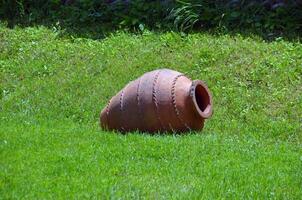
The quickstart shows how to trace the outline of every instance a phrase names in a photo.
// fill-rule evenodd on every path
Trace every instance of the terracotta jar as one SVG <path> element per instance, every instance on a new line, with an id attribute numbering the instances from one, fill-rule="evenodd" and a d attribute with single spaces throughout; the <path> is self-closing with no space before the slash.
<path id="1" fill-rule="evenodd" d="M 112 97 L 107 106 L 102 110 L 100 118 L 101 125 L 104 129 L 124 131 L 132 131 L 137 130 L 151 132 L 159 132 L 170 131 L 181 132 L 193 130 L 201 130 L 204 125 L 204 120 L 208 118 L 212 115 L 212 98 L 208 88 L 202 81 L 198 80 L 192 81 L 182 73 L 167 69 L 160 69 L 146 73 L 137 79 L 127 84 L 119 93 Z"/>

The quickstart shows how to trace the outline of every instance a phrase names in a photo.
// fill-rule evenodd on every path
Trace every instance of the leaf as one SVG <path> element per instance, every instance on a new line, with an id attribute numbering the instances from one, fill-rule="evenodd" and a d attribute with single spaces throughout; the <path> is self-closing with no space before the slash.
<path id="1" fill-rule="evenodd" d="M 238 12 L 231 12 L 230 16 L 233 18 L 236 18 L 240 16 L 240 13 Z"/>

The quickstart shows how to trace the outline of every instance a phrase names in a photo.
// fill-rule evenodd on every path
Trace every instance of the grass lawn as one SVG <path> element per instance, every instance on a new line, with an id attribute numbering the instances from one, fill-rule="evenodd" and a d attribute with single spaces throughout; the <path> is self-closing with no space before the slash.
<path id="1" fill-rule="evenodd" d="M 59 30 L 40 27 L 7 29 L 0 25 L 0 199 L 95 199 L 99 198 L 128 199 L 226 199 L 302 199 L 302 44 L 298 42 L 291 42 L 280 39 L 269 43 L 255 37 L 231 36 L 227 35 L 215 36 L 204 33 L 182 36 L 176 33 L 159 33 L 145 32 L 139 35 L 121 32 L 114 33 L 102 40 L 95 40 L 67 35 L 62 36 Z M 169 68 L 183 72 L 193 79 L 203 79 L 213 93 L 214 113 L 212 118 L 206 122 L 204 130 L 181 135 L 153 135 L 135 132 L 124 135 L 118 133 L 101 130 L 99 126 L 99 113 L 108 100 L 127 83 L 146 72 L 161 67 Z"/>

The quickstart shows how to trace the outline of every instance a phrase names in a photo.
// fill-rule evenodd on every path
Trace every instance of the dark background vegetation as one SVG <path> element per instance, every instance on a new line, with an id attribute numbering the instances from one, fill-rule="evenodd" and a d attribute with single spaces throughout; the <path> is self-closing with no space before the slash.
<path id="1" fill-rule="evenodd" d="M 167 0 L 0 0 L 0 18 L 6 21 L 9 27 L 13 27 L 17 24 L 22 25 L 42 24 L 47 25 L 55 24 L 66 29 L 76 31 L 86 31 L 93 30 L 94 32 L 103 33 L 107 31 L 122 28 L 137 31 L 141 31 L 146 28 L 150 30 L 175 30 L 184 32 L 204 30 L 227 31 L 227 32 L 248 30 L 266 37 L 274 36 L 293 35 L 301 35 L 302 29 L 302 0 L 185 0 L 181 1 Z"/>

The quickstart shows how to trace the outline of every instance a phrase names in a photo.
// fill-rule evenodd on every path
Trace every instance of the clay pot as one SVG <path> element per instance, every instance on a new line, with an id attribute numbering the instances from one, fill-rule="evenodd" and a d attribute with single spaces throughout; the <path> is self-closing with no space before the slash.
<path id="1" fill-rule="evenodd" d="M 208 118 L 212 115 L 212 98 L 208 88 L 202 81 L 198 80 L 192 81 L 180 72 L 167 69 L 161 69 L 146 73 L 137 79 L 129 83 L 116 95 L 111 99 L 106 107 L 102 110 L 100 118 L 102 128 L 110 130 L 129 131 L 137 130 L 151 132 L 175 131 L 180 132 L 194 130 L 201 130 L 204 125 L 204 120 Z"/>

